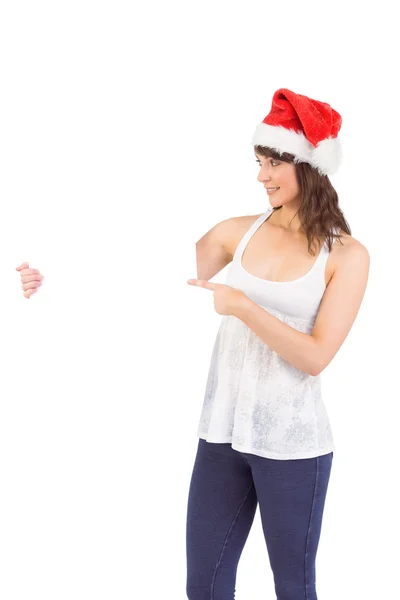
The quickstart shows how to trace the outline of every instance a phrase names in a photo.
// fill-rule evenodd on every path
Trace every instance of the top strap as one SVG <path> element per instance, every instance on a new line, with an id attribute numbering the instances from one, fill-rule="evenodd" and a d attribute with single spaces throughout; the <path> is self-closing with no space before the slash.
<path id="1" fill-rule="evenodd" d="M 242 254 L 250 239 L 255 232 L 261 225 L 270 215 L 273 211 L 273 208 L 271 207 L 264 213 L 259 216 L 244 235 L 240 241 L 234 253 L 233 260 L 241 259 Z"/>

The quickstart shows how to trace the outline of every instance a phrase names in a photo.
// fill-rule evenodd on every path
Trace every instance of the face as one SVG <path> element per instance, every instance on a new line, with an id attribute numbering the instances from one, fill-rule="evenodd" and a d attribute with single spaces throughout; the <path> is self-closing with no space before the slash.
<path id="1" fill-rule="evenodd" d="M 296 207 L 300 202 L 300 188 L 296 176 L 295 165 L 281 160 L 270 157 L 267 158 L 256 153 L 256 161 L 260 166 L 260 170 L 257 180 L 262 183 L 268 195 L 271 207 L 276 207 L 292 203 Z M 275 192 L 273 188 L 278 188 Z"/>

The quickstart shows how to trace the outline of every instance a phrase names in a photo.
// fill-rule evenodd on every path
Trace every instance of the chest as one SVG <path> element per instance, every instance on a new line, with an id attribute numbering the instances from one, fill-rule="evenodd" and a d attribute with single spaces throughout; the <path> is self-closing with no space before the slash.
<path id="1" fill-rule="evenodd" d="M 308 242 L 305 236 L 291 234 L 264 223 L 252 236 L 243 250 L 240 258 L 242 267 L 250 274 L 259 278 L 275 282 L 284 282 L 293 281 L 304 276 L 312 269 L 318 258 L 322 245 L 317 243 L 314 248 L 315 254 L 313 255 L 308 252 Z M 329 256 L 325 266 L 325 284 L 327 285 L 333 273 L 333 263 Z"/>

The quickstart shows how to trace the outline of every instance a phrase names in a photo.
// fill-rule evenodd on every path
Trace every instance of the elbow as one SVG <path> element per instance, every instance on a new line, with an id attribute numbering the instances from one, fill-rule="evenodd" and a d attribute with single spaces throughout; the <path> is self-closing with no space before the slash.
<path id="1" fill-rule="evenodd" d="M 311 376 L 316 377 L 322 372 L 322 368 L 321 370 L 317 369 L 312 369 L 314 370 L 310 370 L 309 373 Z"/>
<path id="2" fill-rule="evenodd" d="M 319 375 L 324 370 L 327 365 L 320 360 L 316 360 L 311 366 L 311 367 L 308 371 L 310 375 L 315 377 Z"/>
<path id="3" fill-rule="evenodd" d="M 328 349 L 321 344 L 320 343 L 316 343 L 313 348 L 313 350 L 310 354 L 310 367 L 308 371 L 310 375 L 315 377 L 319 375 L 329 364 L 333 357 L 329 355 Z"/>
<path id="4" fill-rule="evenodd" d="M 313 364 L 311 369 L 309 370 L 309 374 L 313 376 L 318 376 L 328 365 L 330 361 L 319 359 L 321 360 L 316 360 Z"/>
<path id="5" fill-rule="evenodd" d="M 308 370 L 308 374 L 314 377 L 318 376 L 320 373 L 322 371 L 316 368 L 313 368 Z"/>

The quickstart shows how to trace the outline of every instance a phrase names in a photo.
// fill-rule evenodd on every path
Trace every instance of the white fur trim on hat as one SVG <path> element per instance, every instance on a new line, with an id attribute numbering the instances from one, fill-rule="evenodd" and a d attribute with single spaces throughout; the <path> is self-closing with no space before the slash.
<path id="1" fill-rule="evenodd" d="M 312 152 L 312 156 L 311 163 L 323 173 L 328 175 L 334 173 L 338 168 L 342 159 L 342 148 L 340 140 L 337 138 L 328 138 L 319 142 Z"/>
<path id="2" fill-rule="evenodd" d="M 303 133 L 288 129 L 282 126 L 273 126 L 262 122 L 257 126 L 252 139 L 252 145 L 267 146 L 276 150 L 293 154 L 301 162 L 310 162 L 312 152 L 313 148 L 312 144 L 308 141 Z"/>
<path id="3" fill-rule="evenodd" d="M 273 126 L 262 122 L 257 126 L 252 139 L 252 145 L 266 146 L 276 150 L 282 153 L 285 152 L 295 155 L 295 162 L 307 162 L 316 168 L 323 174 L 331 174 L 336 171 L 341 161 L 341 146 L 340 141 L 336 138 L 331 138 L 320 141 L 316 148 L 310 143 L 302 132 L 297 132 L 292 129 L 288 129 L 282 126 Z"/>

